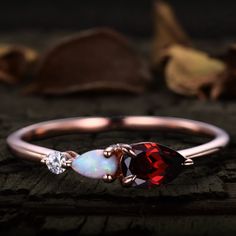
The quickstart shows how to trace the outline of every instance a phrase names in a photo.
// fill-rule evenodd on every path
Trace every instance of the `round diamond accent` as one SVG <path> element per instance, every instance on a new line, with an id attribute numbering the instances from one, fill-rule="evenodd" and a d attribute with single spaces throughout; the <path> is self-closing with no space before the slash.
<path id="1" fill-rule="evenodd" d="M 159 144 L 146 142 L 148 143 L 140 143 L 131 145 L 133 150 L 137 157 L 130 157 L 129 155 L 125 155 L 122 160 L 121 165 L 122 172 L 124 177 L 132 175 L 137 176 L 133 183 L 133 186 L 142 186 L 151 187 L 155 185 L 160 185 L 163 183 L 167 183 L 174 179 L 181 171 L 185 158 L 175 151 L 167 147 L 163 146 Z"/>
<path id="2" fill-rule="evenodd" d="M 65 154 L 64 154 L 60 152 L 57 151 L 49 153 L 45 159 L 45 163 L 50 171 L 55 174 L 60 174 L 64 172 L 67 169 L 63 168 L 63 166 L 66 162 L 66 158 Z"/>

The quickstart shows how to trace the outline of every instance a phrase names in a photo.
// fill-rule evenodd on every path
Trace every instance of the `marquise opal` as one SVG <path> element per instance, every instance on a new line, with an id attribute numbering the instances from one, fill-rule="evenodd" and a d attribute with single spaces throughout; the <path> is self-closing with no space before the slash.
<path id="1" fill-rule="evenodd" d="M 87 177 L 94 178 L 101 178 L 105 175 L 107 174 L 114 175 L 116 172 L 118 168 L 118 162 L 116 157 L 114 156 L 107 158 L 103 155 L 103 151 L 102 149 L 99 149 L 95 150 L 89 151 L 75 158 L 76 159 L 72 162 L 72 166 L 73 170 L 82 175 Z"/>

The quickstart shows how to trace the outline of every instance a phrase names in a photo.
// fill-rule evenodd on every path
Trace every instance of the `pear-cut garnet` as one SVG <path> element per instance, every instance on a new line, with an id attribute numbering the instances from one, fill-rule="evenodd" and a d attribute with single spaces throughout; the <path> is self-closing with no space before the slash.
<path id="1" fill-rule="evenodd" d="M 185 158 L 175 151 L 169 148 L 156 143 L 146 142 L 144 143 L 139 143 L 131 145 L 133 149 L 137 156 L 135 157 L 131 157 L 127 155 L 124 156 L 121 165 L 122 172 L 124 176 L 135 175 L 137 176 L 133 184 L 135 186 L 146 186 L 150 187 L 154 185 L 158 185 L 169 182 L 175 178 L 181 171 Z"/>

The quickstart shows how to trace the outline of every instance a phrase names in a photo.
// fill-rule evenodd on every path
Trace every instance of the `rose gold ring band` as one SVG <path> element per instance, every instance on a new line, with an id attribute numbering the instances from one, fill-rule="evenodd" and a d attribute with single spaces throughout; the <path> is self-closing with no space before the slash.
<path id="1" fill-rule="evenodd" d="M 118 178 L 123 186 L 129 186 L 150 187 L 168 183 L 174 179 L 182 170 L 184 166 L 188 166 L 193 164 L 193 158 L 213 153 L 226 146 L 229 141 L 229 137 L 227 133 L 221 129 L 205 123 L 191 120 L 176 118 L 164 117 L 132 116 L 118 118 L 107 118 L 103 117 L 89 118 L 74 118 L 48 121 L 32 125 L 21 129 L 13 133 L 7 138 L 7 142 L 12 151 L 20 157 L 41 162 L 46 165 L 51 172 L 55 174 L 61 174 L 69 167 L 79 174 L 86 177 L 98 179 L 102 179 L 109 184 Z M 154 142 L 144 142 L 129 144 L 120 143 L 111 145 L 104 149 L 97 149 L 86 152 L 81 155 L 73 151 L 68 151 L 62 152 L 28 143 L 35 139 L 69 133 L 98 132 L 113 130 L 115 129 L 135 131 L 136 130 L 158 130 L 163 129 L 184 132 L 212 137 L 212 140 L 204 144 L 194 147 L 176 151 L 170 148 Z"/>
<path id="2" fill-rule="evenodd" d="M 194 147 L 177 151 L 186 158 L 192 158 L 212 153 L 226 146 L 229 141 L 229 135 L 223 130 L 215 126 L 205 123 L 197 121 L 179 118 L 168 117 L 136 116 L 126 116 L 128 117 L 114 118 L 97 117 L 89 118 L 73 118 L 61 119 L 38 123 L 21 129 L 11 134 L 7 139 L 7 143 L 14 153 L 21 157 L 32 160 L 40 160 L 54 150 L 28 143 L 29 141 L 50 136 L 72 133 L 95 132 L 99 132 L 116 129 L 135 130 L 157 130 L 164 129 L 183 132 L 187 132 L 193 134 L 205 135 L 213 138 L 210 142 Z"/>

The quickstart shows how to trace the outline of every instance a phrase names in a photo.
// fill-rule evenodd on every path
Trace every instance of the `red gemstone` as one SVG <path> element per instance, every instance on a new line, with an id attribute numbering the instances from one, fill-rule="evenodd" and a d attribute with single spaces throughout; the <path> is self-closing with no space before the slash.
<path id="1" fill-rule="evenodd" d="M 183 162 L 185 161 L 185 158 L 175 151 L 169 148 L 159 144 L 155 143 L 140 143 L 131 145 L 133 149 L 137 156 L 135 157 L 131 157 L 127 155 L 123 157 L 121 168 L 122 166 L 122 172 L 124 176 L 134 175 L 138 176 L 134 182 L 134 185 L 150 186 L 155 185 L 159 185 L 163 183 L 167 183 L 177 176 L 181 171 Z"/>

